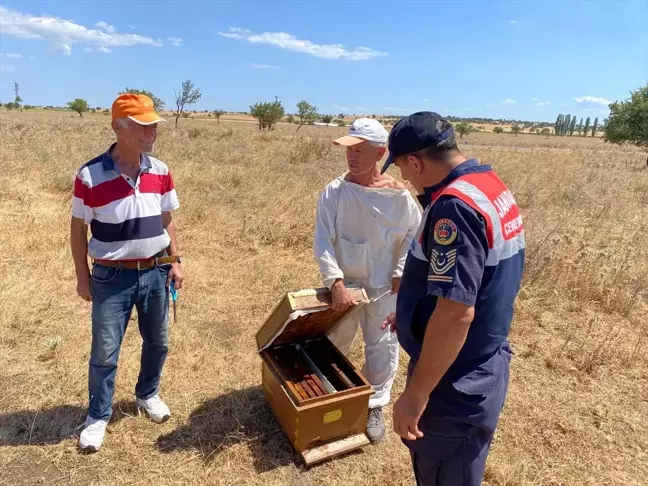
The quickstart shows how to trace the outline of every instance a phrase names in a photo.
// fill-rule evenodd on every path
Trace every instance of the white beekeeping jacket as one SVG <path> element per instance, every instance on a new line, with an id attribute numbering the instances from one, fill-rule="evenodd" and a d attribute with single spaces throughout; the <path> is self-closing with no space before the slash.
<path id="1" fill-rule="evenodd" d="M 393 276 L 401 278 L 409 247 L 421 221 L 421 211 L 409 191 L 390 188 L 369 188 L 344 180 L 345 174 L 334 180 L 325 187 L 318 202 L 313 249 L 324 285 L 330 288 L 337 277 L 359 282 L 366 287 L 377 288 L 391 286 Z"/>

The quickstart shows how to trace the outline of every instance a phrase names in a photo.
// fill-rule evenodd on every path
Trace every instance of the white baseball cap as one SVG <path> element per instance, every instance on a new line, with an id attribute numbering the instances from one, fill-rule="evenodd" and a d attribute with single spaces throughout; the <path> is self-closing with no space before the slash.
<path id="1" fill-rule="evenodd" d="M 346 146 L 350 146 L 358 144 L 364 141 L 368 141 L 380 143 L 386 143 L 388 138 L 388 133 L 381 123 L 374 119 L 366 118 L 360 118 L 356 120 L 349 126 L 347 135 L 333 141 L 336 144 Z"/>

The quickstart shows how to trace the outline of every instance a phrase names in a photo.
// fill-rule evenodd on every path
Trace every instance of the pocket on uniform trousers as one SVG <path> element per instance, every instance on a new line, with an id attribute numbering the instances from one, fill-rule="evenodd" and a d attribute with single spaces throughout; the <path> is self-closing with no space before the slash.
<path id="1" fill-rule="evenodd" d="M 416 466 L 419 471 L 422 480 L 429 480 L 436 479 L 441 484 L 463 485 L 464 472 L 464 459 L 466 444 L 466 439 L 462 437 L 445 437 L 429 435 L 425 435 L 414 441 L 400 439 L 416 456 Z"/>
<path id="2" fill-rule="evenodd" d="M 462 376 L 458 379 L 451 382 L 454 389 L 465 395 L 482 398 L 487 396 L 494 388 L 496 380 L 496 371 L 497 361 L 501 359 L 499 353 L 495 353 L 491 358 L 472 371 Z"/>
<path id="3" fill-rule="evenodd" d="M 368 277 L 367 258 L 367 243 L 355 243 L 343 238 L 339 237 L 335 256 L 345 276 L 360 278 Z"/>

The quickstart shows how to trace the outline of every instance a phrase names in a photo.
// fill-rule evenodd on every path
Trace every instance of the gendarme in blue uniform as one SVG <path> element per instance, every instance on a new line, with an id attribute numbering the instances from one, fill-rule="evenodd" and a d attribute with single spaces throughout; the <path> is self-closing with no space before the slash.
<path id="1" fill-rule="evenodd" d="M 480 485 L 490 443 L 505 399 L 509 375 L 510 350 L 507 339 L 513 314 L 513 305 L 521 283 L 524 265 L 525 239 L 521 216 L 511 193 L 489 166 L 482 166 L 475 160 L 468 160 L 455 168 L 440 184 L 426 189 L 418 198 L 425 210 L 419 232 L 410 249 L 398 294 L 396 318 L 399 342 L 411 358 L 408 379 L 419 358 L 426 328 L 440 296 L 475 308 L 474 319 L 470 326 L 465 343 L 455 361 L 433 391 L 418 426 L 425 436 L 414 441 L 402 440 L 411 449 L 415 473 L 420 484 L 451 485 Z"/>

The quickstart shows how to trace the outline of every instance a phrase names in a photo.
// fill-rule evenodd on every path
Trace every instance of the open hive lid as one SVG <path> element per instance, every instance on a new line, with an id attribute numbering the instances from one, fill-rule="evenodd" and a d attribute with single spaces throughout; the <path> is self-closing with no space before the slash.
<path id="1" fill-rule="evenodd" d="M 272 345 L 295 342 L 312 337 L 328 334 L 343 321 L 369 302 L 365 289 L 361 286 L 348 285 L 347 289 L 358 304 L 343 312 L 331 310 L 332 292 L 327 288 L 308 289 L 287 293 L 274 309 L 256 334 L 257 345 L 259 352 Z"/>

